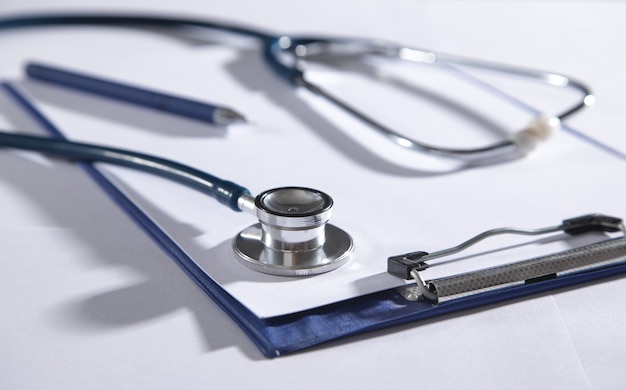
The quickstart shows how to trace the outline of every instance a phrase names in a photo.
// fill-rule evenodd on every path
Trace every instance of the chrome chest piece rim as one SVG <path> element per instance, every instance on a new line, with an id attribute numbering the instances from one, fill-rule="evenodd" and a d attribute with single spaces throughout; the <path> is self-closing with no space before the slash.
<path id="1" fill-rule="evenodd" d="M 346 232 L 328 223 L 332 212 L 333 202 L 331 197 L 321 191 L 300 187 L 285 187 L 265 191 L 255 198 L 255 211 L 260 222 L 249 227 L 238 234 L 233 241 L 233 248 L 237 259 L 246 266 L 256 271 L 268 274 L 284 276 L 303 276 L 324 273 L 338 268 L 349 260 L 353 251 L 353 241 Z"/>

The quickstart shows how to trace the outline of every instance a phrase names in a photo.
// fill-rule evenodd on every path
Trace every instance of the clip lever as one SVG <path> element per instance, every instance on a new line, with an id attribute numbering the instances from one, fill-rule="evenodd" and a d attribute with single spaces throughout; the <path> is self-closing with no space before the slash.
<path id="1" fill-rule="evenodd" d="M 429 300 L 437 303 L 443 298 L 458 297 L 519 283 L 529 283 L 553 278 L 559 275 L 593 267 L 597 267 L 626 259 L 626 229 L 621 219 L 600 214 L 592 214 L 565 220 L 558 226 L 532 230 L 512 228 L 493 229 L 480 234 L 455 247 L 431 253 L 418 251 L 388 258 L 388 272 L 404 279 L 414 279 L 417 284 L 401 288 L 400 293 L 410 300 Z M 625 236 L 541 257 L 432 280 L 424 281 L 420 272 L 428 267 L 426 260 L 444 256 L 458 252 L 490 236 L 507 233 L 530 235 L 538 235 L 557 231 L 562 231 L 574 235 L 593 231 L 610 232 L 622 231 Z"/>
<path id="2" fill-rule="evenodd" d="M 388 273 L 408 280 L 412 278 L 411 271 L 420 271 L 428 268 L 428 264 L 419 259 L 429 254 L 426 252 L 418 251 L 416 252 L 408 253 L 403 255 L 393 256 L 388 258 Z"/>
<path id="3" fill-rule="evenodd" d="M 562 225 L 564 232 L 573 235 L 594 231 L 609 232 L 617 232 L 625 229 L 622 219 L 601 214 L 590 214 L 574 218 L 564 220 Z"/>

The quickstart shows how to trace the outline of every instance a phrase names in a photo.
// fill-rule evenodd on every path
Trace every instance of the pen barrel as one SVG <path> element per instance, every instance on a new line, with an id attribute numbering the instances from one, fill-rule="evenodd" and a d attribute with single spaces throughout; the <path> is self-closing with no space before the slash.
<path id="1" fill-rule="evenodd" d="M 531 283 L 537 280 L 553 278 L 560 274 L 568 273 L 601 266 L 626 260 L 626 238 L 622 237 L 541 257 L 504 265 L 436 279 L 427 282 L 431 290 L 435 289 L 439 302 L 446 299 L 457 298 L 507 286 L 524 283 Z"/>
<path id="2" fill-rule="evenodd" d="M 181 116 L 211 123 L 215 123 L 215 111 L 219 108 L 211 104 L 199 102 L 184 98 L 165 94 L 112 81 L 73 72 L 66 71 L 48 66 L 33 63 L 26 66 L 26 74 L 31 78 L 101 96 Z"/>

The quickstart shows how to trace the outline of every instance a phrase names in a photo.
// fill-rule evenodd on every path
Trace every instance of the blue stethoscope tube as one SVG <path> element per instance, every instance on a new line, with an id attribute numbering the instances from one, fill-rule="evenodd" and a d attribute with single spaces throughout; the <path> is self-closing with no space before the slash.
<path id="1" fill-rule="evenodd" d="M 58 130 L 31 105 L 18 91 L 6 82 L 0 85 L 9 95 L 41 125 L 57 138 L 43 137 L 4 132 L 0 132 L 0 145 L 7 147 L 39 152 L 51 155 L 91 162 L 102 162 L 131 168 L 155 174 L 165 177 L 205 193 L 235 211 L 242 211 L 237 201 L 244 195 L 251 195 L 249 190 L 235 183 L 223 180 L 207 173 L 189 166 L 166 159 L 150 155 L 128 150 L 66 140 Z"/>
<path id="2" fill-rule="evenodd" d="M 228 24 L 212 21 L 183 18 L 155 17 L 151 16 L 74 14 L 71 15 L 36 15 L 4 19 L 0 19 L 0 29 L 8 29 L 53 26 L 88 26 L 93 25 L 127 27 L 154 27 L 177 28 L 199 27 L 222 31 L 258 39 L 263 43 L 265 60 L 278 74 L 287 79 L 295 82 L 303 73 L 299 70 L 286 67 L 274 58 L 280 47 L 279 42 L 281 37 L 258 30 L 229 23 Z"/>
<path id="3" fill-rule="evenodd" d="M 233 239 L 232 244 L 236 259 L 245 266 L 259 272 L 282 276 L 307 276 L 331 271 L 343 265 L 351 258 L 353 251 L 353 241 L 348 233 L 328 223 L 332 213 L 333 202 L 331 197 L 321 191 L 300 187 L 284 187 L 267 190 L 255 197 L 245 188 L 232 182 L 223 180 L 195 168 L 166 159 L 133 151 L 66 140 L 59 130 L 21 94 L 7 82 L 0 85 L 20 107 L 53 136 L 52 138 L 0 132 L 0 146 L 45 153 L 51 155 L 77 159 L 87 162 L 103 162 L 148 172 L 170 179 L 205 193 L 235 211 L 245 211 L 257 216 L 259 223 L 246 228 Z"/>
<path id="4" fill-rule="evenodd" d="M 67 14 L 69 15 L 34 15 L 4 19 L 0 19 L 0 29 L 8 29 L 53 26 L 85 26 L 93 25 L 127 27 L 155 27 L 176 28 L 199 27 L 222 31 L 258 39 L 263 43 L 265 60 L 278 74 L 287 79 L 294 82 L 303 75 L 301 71 L 284 66 L 281 62 L 277 61 L 275 57 L 280 48 L 280 38 L 273 34 L 266 33 L 260 30 L 236 25 L 231 23 L 222 23 L 213 21 L 184 18 L 176 18 L 152 16 L 130 15 L 126 14 L 122 15 Z M 308 43 L 312 40 L 302 41 L 300 43 Z"/>
<path id="5" fill-rule="evenodd" d="M 0 30 L 5 29 L 46 26 L 83 25 L 157 27 L 176 28 L 199 27 L 229 32 L 261 41 L 265 61 L 275 72 L 295 85 L 300 86 L 327 99 L 361 120 L 400 146 L 436 155 L 470 161 L 526 154 L 558 127 L 561 119 L 592 103 L 593 96 L 584 84 L 561 75 L 504 66 L 367 40 L 343 39 L 295 39 L 267 34 L 261 30 L 204 20 L 125 15 L 41 15 L 18 17 L 0 20 Z M 495 144 L 473 149 L 451 149 L 428 145 L 406 137 L 367 116 L 305 79 L 302 65 L 305 58 L 320 53 L 339 55 L 376 55 L 391 59 L 427 63 L 455 64 L 498 71 L 539 80 L 545 83 L 561 87 L 572 87 L 583 93 L 582 101 L 557 116 L 537 118 L 530 126 Z M 158 174 L 195 188 L 215 198 L 235 211 L 255 212 L 260 223 L 245 230 L 233 241 L 233 248 L 242 263 L 258 271 L 280 275 L 306 275 L 329 271 L 345 263 L 353 251 L 352 239 L 343 231 L 327 223 L 333 201 L 319 201 L 331 198 L 319 191 L 297 187 L 291 187 L 269 190 L 253 198 L 245 188 L 185 165 L 161 158 L 127 150 L 67 141 L 57 132 L 57 139 L 5 133 L 0 135 L 0 145 L 89 161 L 101 161 Z M 4 88 L 44 126 L 54 127 L 6 83 Z M 303 267 L 292 267 L 294 260 L 302 261 Z M 309 210 L 305 214 L 296 210 Z M 291 233 L 283 235 L 283 229 Z"/>
<path id="6" fill-rule="evenodd" d="M 178 18 L 151 16 L 132 15 L 128 14 L 120 15 L 77 14 L 51 15 L 29 15 L 29 16 L 0 19 L 0 29 L 6 29 L 47 26 L 90 25 L 115 26 L 140 27 L 169 27 L 173 28 L 198 27 L 214 29 L 251 37 L 267 41 L 272 40 L 274 36 L 265 33 L 258 29 L 252 29 L 238 26 L 232 23 L 227 24 L 213 21 L 191 19 L 189 18 Z"/>

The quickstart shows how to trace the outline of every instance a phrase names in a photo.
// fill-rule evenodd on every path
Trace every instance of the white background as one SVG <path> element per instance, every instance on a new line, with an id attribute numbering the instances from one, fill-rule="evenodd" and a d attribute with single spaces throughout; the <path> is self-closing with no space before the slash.
<path id="1" fill-rule="evenodd" d="M 0 388 L 15 389 L 48 388 L 239 388 L 268 387 L 337 388 L 419 386 L 445 388 L 621 388 L 625 386 L 626 338 L 622 330 L 625 318 L 621 296 L 625 282 L 619 278 L 575 289 L 360 336 L 295 355 L 266 361 L 242 332 L 103 193 L 72 165 L 16 153 L 0 154 L 0 197 L 5 215 L 0 223 L 3 257 L 0 339 Z M 101 9 L 105 10 L 164 11 L 240 21 L 282 32 L 376 37 L 455 54 L 559 71 L 587 81 L 598 95 L 598 105 L 567 122 L 573 127 L 626 152 L 621 93 L 624 89 L 625 5 L 615 2 L 418 2 L 324 2 L 291 4 L 287 2 L 230 2 L 216 5 L 190 1 L 168 4 L 151 2 L 53 3 L 4 0 L 0 8 L 3 16 L 25 11 Z M 41 45 L 31 56 L 36 59 L 74 57 L 77 32 L 48 30 L 26 30 L 2 33 L 0 47 L 11 50 L 0 61 L 3 78 L 22 79 L 20 64 L 25 59 L 18 46 L 35 47 L 42 34 L 67 34 L 72 44 Z M 239 102 L 236 93 L 221 89 L 215 97 L 257 115 L 254 119 L 265 119 L 257 109 L 267 103 L 263 92 L 252 94 L 253 103 Z M 155 71 L 180 76 L 163 78 L 163 89 L 174 90 L 191 82 L 180 69 L 165 72 L 148 52 Z M 124 75 L 123 62 L 103 50 L 98 58 L 111 73 Z M 3 111 L 3 126 L 20 127 L 18 114 Z M 580 166 L 595 163 L 581 155 Z M 226 236 L 237 229 L 227 226 Z M 1 107 L 10 107 L 3 96 Z M 615 204 L 607 208 L 624 209 Z"/>

